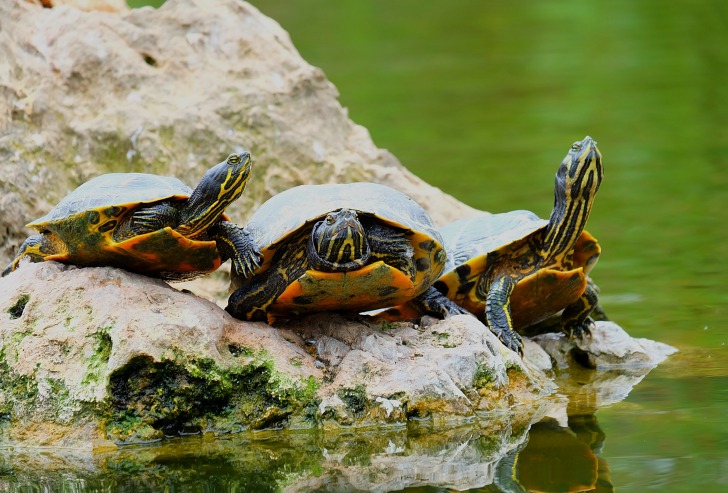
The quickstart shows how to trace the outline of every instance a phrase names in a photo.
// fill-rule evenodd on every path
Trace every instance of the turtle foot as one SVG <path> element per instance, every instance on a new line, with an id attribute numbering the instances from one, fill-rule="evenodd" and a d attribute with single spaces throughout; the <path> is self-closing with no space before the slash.
<path id="1" fill-rule="evenodd" d="M 236 254 L 233 260 L 233 268 L 238 275 L 244 278 L 248 278 L 258 269 L 259 269 L 262 256 L 258 250 L 246 249 L 248 250 Z"/>
<path id="2" fill-rule="evenodd" d="M 246 229 L 228 221 L 222 221 L 211 229 L 211 237 L 215 239 L 223 261 L 231 258 L 233 272 L 242 278 L 249 278 L 260 267 L 263 257 L 258 247 Z"/>
<path id="3" fill-rule="evenodd" d="M 522 339 L 519 334 L 512 330 L 506 331 L 499 331 L 501 332 L 491 330 L 505 346 L 509 349 L 515 352 L 520 356 L 523 357 L 523 343 Z"/>
<path id="4" fill-rule="evenodd" d="M 411 300 L 410 304 L 416 307 L 420 313 L 444 319 L 459 315 L 472 315 L 469 311 L 448 298 L 432 286 L 426 292 Z"/>
<path id="5" fill-rule="evenodd" d="M 564 332 L 568 337 L 570 339 L 575 339 L 577 338 L 582 339 L 585 337 L 591 337 L 592 332 L 595 328 L 595 322 L 590 318 L 586 318 L 583 322 L 579 323 L 569 324 L 564 327 Z"/>

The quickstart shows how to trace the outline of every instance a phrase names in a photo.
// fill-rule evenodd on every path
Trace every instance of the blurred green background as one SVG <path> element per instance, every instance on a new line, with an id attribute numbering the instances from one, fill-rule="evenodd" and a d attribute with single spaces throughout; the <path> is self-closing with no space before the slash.
<path id="1" fill-rule="evenodd" d="M 588 134 L 597 139 L 604 157 L 605 175 L 588 227 L 603 245 L 603 255 L 592 274 L 602 290 L 602 303 L 608 314 L 631 334 L 673 344 L 682 351 L 650 374 L 624 402 L 598 411 L 607 437 L 603 452 L 618 491 L 717 491 L 728 487 L 728 170 L 728 3 L 721 0 L 653 0 L 449 1 L 257 0 L 252 3 L 288 30 L 295 46 L 309 63 L 321 67 L 340 92 L 340 99 L 354 121 L 368 128 L 376 144 L 390 150 L 413 172 L 472 206 L 494 212 L 525 208 L 547 218 L 553 203 L 553 174 L 571 142 Z"/>
<path id="2" fill-rule="evenodd" d="M 598 416 L 607 439 L 600 456 L 609 463 L 617 491 L 724 491 L 728 486 L 728 141 L 728 3 L 723 0 L 577 0 L 527 1 L 409 0 L 389 1 L 257 0 L 252 3 L 287 29 L 304 59 L 321 68 L 341 92 L 340 100 L 354 121 L 368 128 L 377 146 L 388 149 L 416 174 L 472 206 L 494 212 L 527 208 L 547 218 L 552 205 L 554 172 L 572 142 L 588 134 L 598 140 L 604 159 L 605 177 L 587 228 L 602 244 L 603 254 L 592 275 L 602 290 L 601 302 L 608 314 L 634 336 L 651 338 L 677 346 L 681 351 L 647 376 L 625 401 L 600 410 Z"/>

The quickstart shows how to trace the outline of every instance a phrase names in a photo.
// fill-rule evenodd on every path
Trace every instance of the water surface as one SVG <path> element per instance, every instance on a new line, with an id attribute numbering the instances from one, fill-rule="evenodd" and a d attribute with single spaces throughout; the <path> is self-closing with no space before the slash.
<path id="1" fill-rule="evenodd" d="M 604 253 L 592 275 L 602 289 L 602 303 L 608 314 L 634 336 L 661 340 L 682 350 L 646 377 L 624 401 L 599 409 L 596 414 L 607 437 L 598 455 L 610 464 L 612 481 L 617 491 L 716 491 L 728 489 L 728 233 L 728 47 L 728 4 L 717 0 L 597 0 L 586 2 L 576 0 L 488 2 L 454 1 L 342 2 L 261 0 L 253 3 L 282 24 L 305 59 L 322 68 L 339 90 L 352 119 L 368 128 L 377 146 L 388 148 L 413 172 L 472 206 L 495 212 L 525 208 L 547 218 L 552 204 L 553 174 L 571 142 L 589 134 L 599 141 L 606 173 L 587 227 L 601 242 Z"/>
<path id="2" fill-rule="evenodd" d="M 626 398 L 595 409 L 568 407 L 563 419 L 546 418 L 530 429 L 504 430 L 496 441 L 474 424 L 447 430 L 416 429 L 325 437 L 312 432 L 230 437 L 226 440 L 179 439 L 100 457 L 83 472 L 70 457 L 68 468 L 41 477 L 20 475 L 6 487 L 56 490 L 171 491 L 528 491 L 560 491 L 681 492 L 728 491 L 728 162 L 728 4 L 718 0 L 572 0 L 491 2 L 412 0 L 386 1 L 260 0 L 252 3 L 282 24 L 305 59 L 321 68 L 338 88 L 352 119 L 368 128 L 377 146 L 388 148 L 413 172 L 472 206 L 495 212 L 527 208 L 547 218 L 552 204 L 553 175 L 571 143 L 587 134 L 597 139 L 604 157 L 605 175 L 588 228 L 601 242 L 604 254 L 593 272 L 605 311 L 632 335 L 659 340 L 680 348 L 680 352 L 640 380 Z"/>

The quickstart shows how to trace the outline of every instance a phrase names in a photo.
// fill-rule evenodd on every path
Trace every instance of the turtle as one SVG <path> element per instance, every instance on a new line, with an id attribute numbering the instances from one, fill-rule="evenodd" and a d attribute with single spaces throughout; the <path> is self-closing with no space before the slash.
<path id="1" fill-rule="evenodd" d="M 567 426 L 562 426 L 563 422 L 552 417 L 547 417 L 532 425 L 528 431 L 527 438 L 498 461 L 495 467 L 494 482 L 503 493 L 556 492 L 568 493 L 614 491 L 608 462 L 598 455 L 604 445 L 606 436 L 592 411 L 584 414 L 568 415 Z"/>
<path id="2" fill-rule="evenodd" d="M 14 259 L 3 272 L 3 276 L 18 268 L 21 260 L 28 259 L 32 262 L 55 260 L 80 266 L 113 266 L 168 280 L 188 280 L 215 270 L 227 259 L 232 259 L 233 270 L 241 276 L 247 276 L 259 266 L 260 253 L 246 230 L 231 222 L 223 212 L 226 207 L 241 196 L 250 177 L 252 162 L 249 151 L 231 154 L 222 162 L 209 169 L 193 191 L 177 178 L 145 173 L 109 173 L 98 176 L 84 183 L 62 199 L 49 213 L 26 225 L 39 231 L 25 240 Z"/>
<path id="3" fill-rule="evenodd" d="M 442 272 L 446 259 L 441 236 L 425 210 L 407 195 L 385 185 L 367 182 L 354 182 L 342 184 L 301 185 L 275 195 L 256 210 L 246 226 L 262 255 L 261 267 L 246 280 L 233 275 L 233 285 L 237 287 L 228 300 L 227 312 L 240 319 L 273 323 L 280 318 L 287 318 L 306 313 L 326 311 L 362 312 L 393 306 L 408 301 L 425 293 Z"/>
<path id="4" fill-rule="evenodd" d="M 561 328 L 569 337 L 581 337 L 590 334 L 595 324 L 589 315 L 597 304 L 597 288 L 587 276 L 600 257 L 601 249 L 596 239 L 584 229 L 595 197 L 603 178 L 602 158 L 595 141 L 589 136 L 573 144 L 558 169 L 555 181 L 554 206 L 548 221 L 540 218 L 533 212 L 520 210 L 488 215 L 484 214 L 458 220 L 441 228 L 447 254 L 447 263 L 443 275 L 433 284 L 435 296 L 427 301 L 428 312 L 410 303 L 391 309 L 388 317 L 413 318 L 424 313 L 441 317 L 447 316 L 447 304 L 439 306 L 438 299 L 448 298 L 484 321 L 491 331 L 509 348 L 522 354 L 523 342 L 516 330 L 531 326 L 553 315 L 561 313 Z"/>

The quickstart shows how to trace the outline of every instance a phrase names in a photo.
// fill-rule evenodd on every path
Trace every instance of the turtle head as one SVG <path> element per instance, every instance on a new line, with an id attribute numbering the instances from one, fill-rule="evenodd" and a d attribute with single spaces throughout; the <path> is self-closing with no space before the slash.
<path id="1" fill-rule="evenodd" d="M 214 166 L 206 172 L 202 179 L 189 198 L 185 207 L 181 212 L 181 221 L 177 231 L 184 235 L 193 237 L 205 231 L 216 222 L 227 207 L 241 196 L 250 177 L 252 166 L 252 160 L 249 152 L 231 153 L 226 160 Z"/>
<path id="2" fill-rule="evenodd" d="M 584 229 L 590 213 L 595 196 L 603 179 L 602 157 L 597 147 L 597 142 L 588 136 L 582 140 L 573 143 L 568 153 L 562 162 L 556 174 L 555 183 L 554 208 L 551 215 L 544 240 L 543 253 L 545 257 L 557 258 L 571 250 Z"/>
<path id="3" fill-rule="evenodd" d="M 341 210 L 327 214 L 325 218 L 317 222 L 313 227 L 307 249 L 309 261 L 312 267 L 318 270 L 333 272 L 349 271 L 360 268 L 368 262 L 371 252 L 362 226 L 355 211 L 346 209 Z"/>
<path id="4" fill-rule="evenodd" d="M 597 142 L 588 136 L 581 141 L 574 142 L 559 168 L 556 175 L 555 192 L 555 201 L 562 200 L 567 202 L 576 201 L 585 201 L 591 204 L 601 183 L 603 176 L 603 171 L 601 155 L 597 147 Z"/>

